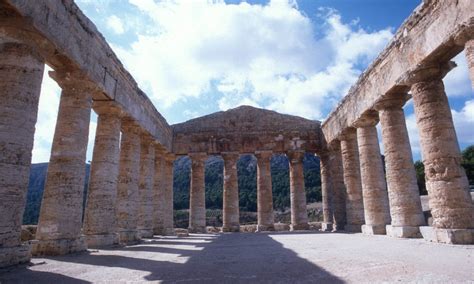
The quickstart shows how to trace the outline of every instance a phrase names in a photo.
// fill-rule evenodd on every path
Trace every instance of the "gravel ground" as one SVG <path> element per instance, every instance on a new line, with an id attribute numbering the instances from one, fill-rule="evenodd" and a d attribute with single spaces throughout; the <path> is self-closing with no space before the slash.
<path id="1" fill-rule="evenodd" d="M 22 266 L 0 270 L 0 283 L 138 283 L 148 281 L 167 283 L 187 282 L 192 283 L 336 283 L 390 283 L 395 282 L 408 283 L 474 283 L 474 246 L 458 246 L 428 243 L 422 240 L 393 239 L 386 236 L 367 236 L 360 234 L 330 233 L 234 233 L 210 235 L 192 235 L 188 238 L 162 237 L 147 240 L 139 245 L 99 250 L 91 250 L 86 253 L 58 257 L 42 258 L 34 258 L 30 266 Z"/>

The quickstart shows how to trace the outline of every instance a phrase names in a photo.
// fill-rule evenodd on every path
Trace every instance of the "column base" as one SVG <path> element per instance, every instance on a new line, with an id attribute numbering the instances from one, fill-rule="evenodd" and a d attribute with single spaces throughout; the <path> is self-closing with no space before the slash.
<path id="1" fill-rule="evenodd" d="M 89 235 L 85 235 L 85 237 L 88 248 L 94 248 L 110 246 L 115 245 L 119 243 L 119 235 L 115 233 L 111 233 L 113 234 L 105 234 Z"/>
<path id="2" fill-rule="evenodd" d="M 346 224 L 344 228 L 345 231 L 347 232 L 354 233 L 358 233 L 362 232 L 362 225 L 356 224 Z"/>
<path id="3" fill-rule="evenodd" d="M 307 223 L 303 223 L 301 224 L 290 224 L 290 231 L 305 230 L 309 230 L 309 224 Z"/>
<path id="4" fill-rule="evenodd" d="M 87 250 L 87 246 L 85 236 L 81 236 L 75 239 L 65 239 L 43 240 L 35 240 L 32 246 L 32 254 L 35 256 L 51 256 L 64 255 L 78 252 L 82 252 Z"/>
<path id="5" fill-rule="evenodd" d="M 345 229 L 345 225 L 343 225 L 333 224 L 333 228 L 332 232 L 344 231 Z"/>
<path id="6" fill-rule="evenodd" d="M 225 226 L 225 227 L 223 226 L 221 230 L 223 232 L 240 232 L 240 225 L 235 225 L 231 226 Z"/>
<path id="7" fill-rule="evenodd" d="M 194 233 L 203 234 L 207 233 L 207 231 L 206 226 L 196 226 L 194 227 L 188 227 L 188 232 L 190 233 Z"/>
<path id="8" fill-rule="evenodd" d="M 153 238 L 153 236 L 154 234 L 152 229 L 138 229 L 138 234 L 140 238 Z"/>
<path id="9" fill-rule="evenodd" d="M 165 228 L 161 227 L 159 228 L 154 228 L 153 231 L 154 235 L 166 236 L 170 236 L 175 235 L 174 228 Z"/>
<path id="10" fill-rule="evenodd" d="M 31 258 L 31 245 L 28 243 L 26 243 L 21 245 L 13 247 L 8 247 L 0 248 L 0 268 L 2 268 L 23 263 L 28 263 Z"/>
<path id="11" fill-rule="evenodd" d="M 131 231 L 120 231 L 118 232 L 119 238 L 119 243 L 123 245 L 129 245 L 138 244 L 140 241 L 139 234 L 138 236 L 138 231 L 134 230 L 129 230 Z"/>
<path id="12" fill-rule="evenodd" d="M 257 227 L 256 232 L 273 231 L 275 231 L 275 228 L 273 224 L 268 224 L 270 225 L 257 225 Z"/>
<path id="13" fill-rule="evenodd" d="M 387 235 L 392 237 L 399 238 L 422 238 L 419 227 L 413 226 L 398 226 L 386 225 L 386 229 Z"/>
<path id="14" fill-rule="evenodd" d="M 333 223 L 327 223 L 323 222 L 322 224 L 321 222 L 321 228 L 320 230 L 324 232 L 331 232 L 333 229 Z"/>
<path id="15" fill-rule="evenodd" d="M 370 235 L 385 235 L 386 233 L 386 225 L 369 225 L 365 224 L 361 226 L 361 230 L 363 234 Z"/>
<path id="16" fill-rule="evenodd" d="M 440 243 L 453 244 L 474 244 L 474 229 L 448 229 L 436 228 L 429 226 L 420 226 L 419 229 L 423 238 L 427 241 Z"/>

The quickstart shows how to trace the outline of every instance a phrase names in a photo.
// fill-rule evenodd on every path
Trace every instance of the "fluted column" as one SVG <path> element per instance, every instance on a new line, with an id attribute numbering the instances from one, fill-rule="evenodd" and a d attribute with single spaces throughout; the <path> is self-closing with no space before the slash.
<path id="1" fill-rule="evenodd" d="M 361 226 L 364 234 L 386 234 L 386 225 L 390 224 L 390 216 L 387 190 L 378 140 L 376 126 L 378 119 L 378 114 L 374 111 L 367 114 L 354 125 L 357 129 L 357 137 L 359 149 L 364 209 L 365 225 Z"/>
<path id="2" fill-rule="evenodd" d="M 272 190 L 271 167 L 271 163 L 272 151 L 259 151 L 255 153 L 257 160 L 257 218 L 258 220 L 257 231 L 274 231 L 274 220 L 273 203 Z"/>
<path id="3" fill-rule="evenodd" d="M 38 109 L 38 105 L 44 68 L 44 62 L 40 55 L 28 46 L 17 43 L 0 43 L 0 184 L 0 267 L 12 265 L 29 261 L 31 256 L 29 245 L 20 242 L 21 227 L 26 200 L 30 169 L 34 135 Z"/>
<path id="4" fill-rule="evenodd" d="M 240 228 L 239 221 L 239 194 L 238 190 L 237 167 L 237 162 L 239 158 L 239 153 L 235 152 L 226 152 L 221 154 L 224 161 L 223 202 L 223 223 L 222 232 L 238 232 Z"/>
<path id="5" fill-rule="evenodd" d="M 176 158 L 174 154 L 170 153 L 166 153 L 164 156 L 164 165 L 163 172 L 164 170 L 163 183 L 163 212 L 163 235 L 174 235 L 174 222 L 173 218 L 174 216 L 173 193 L 173 175 L 174 177 L 173 165 Z"/>
<path id="6" fill-rule="evenodd" d="M 333 226 L 333 231 L 337 231 L 344 230 L 345 225 L 346 221 L 346 190 L 344 182 L 343 169 L 342 158 L 341 154 L 340 141 L 335 139 L 330 145 L 331 153 L 330 158 L 330 162 L 331 176 L 334 195 L 333 196 L 333 213 L 334 217 Z"/>
<path id="7" fill-rule="evenodd" d="M 37 255 L 59 255 L 86 250 L 85 237 L 81 234 L 83 206 L 83 195 L 85 183 L 85 168 L 92 100 L 92 94 L 95 90 L 95 86 L 77 77 L 69 77 L 68 73 L 61 74 L 55 73 L 49 74 L 56 79 L 62 88 L 58 115 L 45 185 L 36 235 L 38 242 L 33 245 L 33 253 Z"/>
<path id="8" fill-rule="evenodd" d="M 153 237 L 153 197 L 155 154 L 155 146 L 153 137 L 147 133 L 141 133 L 141 146 L 139 180 L 139 201 L 138 224 L 137 229 L 141 238 L 149 238 Z"/>
<path id="9" fill-rule="evenodd" d="M 207 158 L 207 153 L 192 153 L 188 155 L 191 159 L 191 168 L 190 191 L 189 225 L 189 232 L 198 233 L 206 233 L 206 218 L 205 195 L 205 162 Z"/>
<path id="10" fill-rule="evenodd" d="M 469 70 L 470 77 L 473 90 L 474 90 L 474 39 L 470 39 L 472 40 L 467 41 L 465 45 L 465 53 Z"/>
<path id="11" fill-rule="evenodd" d="M 356 129 L 351 127 L 346 129 L 344 133 L 340 138 L 343 167 L 344 177 L 344 182 L 346 189 L 346 211 L 347 223 L 344 229 L 349 232 L 361 232 L 361 226 L 365 223 L 364 216 L 364 210 L 362 189 L 360 169 L 359 154 Z"/>
<path id="12" fill-rule="evenodd" d="M 163 148 L 160 144 L 156 144 L 155 147 L 154 185 L 153 192 L 153 226 L 154 234 L 159 235 L 165 235 L 164 221 L 163 216 L 165 199 L 164 194 L 164 174 L 165 156 L 165 152 Z"/>
<path id="13" fill-rule="evenodd" d="M 395 237 L 411 238 L 422 237 L 418 227 L 425 224 L 425 219 L 423 214 L 411 149 L 403 108 L 405 101 L 409 98 L 407 94 L 395 94 L 391 97 L 378 103 L 375 108 L 379 111 L 380 122 L 382 129 L 382 138 L 384 149 L 387 181 L 391 218 L 391 225 L 387 225 L 387 235 Z"/>
<path id="14" fill-rule="evenodd" d="M 291 211 L 291 230 L 305 230 L 309 228 L 306 204 L 306 197 L 304 184 L 303 165 L 304 151 L 289 151 L 288 156 L 290 164 L 290 189 Z"/>
<path id="15" fill-rule="evenodd" d="M 323 221 L 321 231 L 333 231 L 333 191 L 331 179 L 330 160 L 330 156 L 328 152 L 320 153 L 320 164 L 321 186 L 322 197 L 323 217 Z"/>
<path id="16" fill-rule="evenodd" d="M 131 244 L 136 243 L 140 240 L 137 229 L 139 200 L 139 194 L 138 189 L 140 162 L 140 140 L 141 128 L 134 122 L 125 118 L 122 122 L 122 130 L 118 185 L 117 194 L 117 202 L 116 209 L 119 240 L 121 244 Z"/>
<path id="17" fill-rule="evenodd" d="M 433 218 L 433 228 L 421 227 L 423 237 L 437 242 L 454 243 L 474 243 L 474 210 L 469 191 L 468 181 L 464 170 L 461 165 L 461 155 L 453 122 L 450 108 L 442 80 L 445 71 L 434 69 L 421 70 L 417 76 L 421 77 L 411 88 L 413 98 L 415 114 L 420 135 L 420 141 L 425 172 L 426 186 L 429 196 L 429 204 Z"/>
<path id="18" fill-rule="evenodd" d="M 119 166 L 120 144 L 120 135 L 122 111 L 118 107 L 113 107 L 110 103 L 100 102 L 94 102 L 93 107 L 98 116 L 97 127 L 90 173 L 89 184 L 85 211 L 83 232 L 85 234 L 88 247 L 97 247 L 110 245 L 118 243 L 118 236 L 116 232 L 116 217 L 115 212 Z"/>

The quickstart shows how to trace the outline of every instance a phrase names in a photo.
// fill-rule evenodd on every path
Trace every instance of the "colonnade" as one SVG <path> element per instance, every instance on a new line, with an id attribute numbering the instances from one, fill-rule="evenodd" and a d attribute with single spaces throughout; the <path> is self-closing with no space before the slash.
<path id="1" fill-rule="evenodd" d="M 345 186 L 346 231 L 361 231 L 366 234 L 386 234 L 393 237 L 408 238 L 422 237 L 430 241 L 448 243 L 474 243 L 474 208 L 469 191 L 469 184 L 464 170 L 461 165 L 461 155 L 455 131 L 450 108 L 442 79 L 452 67 L 451 63 L 421 67 L 411 75 L 410 87 L 411 96 L 406 92 L 396 92 L 388 94 L 378 102 L 350 127 L 344 130 L 342 134 L 328 145 L 328 152 L 321 155 L 321 170 L 324 216 L 323 230 L 336 230 L 336 224 L 341 223 L 341 218 L 337 216 L 341 209 L 339 198 L 342 181 Z M 427 226 L 421 204 L 403 107 L 412 97 L 419 134 L 430 208 L 433 221 L 432 226 Z M 385 158 L 385 173 L 382 161 L 376 127 L 380 121 Z M 467 55 L 472 75 L 472 49 Z M 342 163 L 343 176 L 340 175 Z"/>
<path id="2" fill-rule="evenodd" d="M 238 232 L 240 229 L 239 216 L 239 203 L 238 182 L 237 163 L 240 156 L 239 152 L 223 152 L 221 155 L 224 161 L 223 186 L 223 221 L 222 232 Z M 255 156 L 257 160 L 257 231 L 274 231 L 274 219 L 272 189 L 272 184 L 270 164 L 273 151 L 256 151 Z M 206 153 L 189 153 L 191 161 L 190 188 L 189 223 L 189 232 L 206 232 L 205 184 L 204 181 Z M 304 230 L 309 228 L 306 205 L 306 198 L 304 186 L 303 163 L 304 151 L 292 151 L 287 153 L 289 159 L 290 173 L 291 230 Z"/>

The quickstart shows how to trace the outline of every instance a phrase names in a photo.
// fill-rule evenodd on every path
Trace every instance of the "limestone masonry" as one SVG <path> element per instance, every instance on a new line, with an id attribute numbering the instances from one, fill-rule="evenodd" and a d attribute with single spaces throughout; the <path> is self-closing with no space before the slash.
<path id="1" fill-rule="evenodd" d="M 224 159 L 223 210 L 223 232 L 238 232 L 240 228 L 237 162 L 241 154 L 253 154 L 257 159 L 257 176 L 258 232 L 275 230 L 273 211 L 270 160 L 273 154 L 285 154 L 288 158 L 290 173 L 291 230 L 309 230 L 303 170 L 305 152 L 320 156 L 324 221 L 320 230 L 358 232 L 369 235 L 380 234 L 400 238 L 423 238 L 429 241 L 453 244 L 474 244 L 474 209 L 465 172 L 461 166 L 461 155 L 442 78 L 455 66 L 450 60 L 464 49 L 474 87 L 474 6 L 472 0 L 425 0 L 400 27 L 394 38 L 363 74 L 336 108 L 323 123 L 298 117 L 246 106 L 212 114 L 170 126 L 123 66 L 103 37 L 72 0 L 0 0 L 0 268 L 30 261 L 32 255 L 62 255 L 115 244 L 133 244 L 154 235 L 173 235 L 173 163 L 176 157 L 187 155 L 191 160 L 189 232 L 206 233 L 205 178 L 205 162 L 209 155 L 219 155 Z M 20 242 L 21 222 L 25 205 L 40 90 L 45 63 L 54 69 L 49 75 L 62 89 L 60 104 L 37 231 L 35 240 L 25 243 Z M 428 226 L 421 206 L 403 107 L 412 98 L 420 140 L 433 224 Z M 85 164 L 91 110 L 99 115 L 85 209 L 83 191 Z M 376 126 L 380 122 L 385 159 L 381 158 Z"/>

